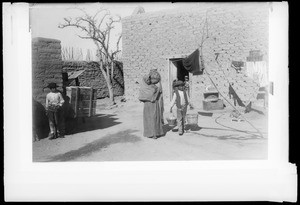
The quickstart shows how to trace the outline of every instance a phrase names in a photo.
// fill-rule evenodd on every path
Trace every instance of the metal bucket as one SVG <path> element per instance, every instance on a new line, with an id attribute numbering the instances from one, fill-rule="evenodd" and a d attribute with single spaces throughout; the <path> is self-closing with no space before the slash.
<path id="1" fill-rule="evenodd" d="M 187 123 L 187 124 L 194 125 L 198 124 L 198 114 L 188 114 L 186 115 Z"/>
<path id="2" fill-rule="evenodd" d="M 176 118 L 167 118 L 168 125 L 171 126 L 176 126 L 176 122 L 177 122 Z"/>

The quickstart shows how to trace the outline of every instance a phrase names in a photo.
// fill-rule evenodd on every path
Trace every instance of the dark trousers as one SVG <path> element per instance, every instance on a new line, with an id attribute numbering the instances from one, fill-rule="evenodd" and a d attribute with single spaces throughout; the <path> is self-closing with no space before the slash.
<path id="1" fill-rule="evenodd" d="M 63 111 L 62 109 L 59 109 L 55 112 L 51 111 L 47 111 L 47 115 L 49 120 L 50 134 L 52 136 L 57 134 L 58 135 L 64 135 L 65 133 L 65 123 Z M 56 137 L 58 137 L 57 135 Z"/>
<path id="2" fill-rule="evenodd" d="M 185 119 L 187 111 L 187 106 L 182 106 L 182 108 L 180 109 L 177 108 L 177 120 L 178 132 L 181 134 L 185 133 L 184 132 Z"/>

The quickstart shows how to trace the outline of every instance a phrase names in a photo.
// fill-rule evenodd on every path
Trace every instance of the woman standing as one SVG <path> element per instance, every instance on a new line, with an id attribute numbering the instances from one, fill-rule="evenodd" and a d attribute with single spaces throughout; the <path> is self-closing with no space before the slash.
<path id="1" fill-rule="evenodd" d="M 164 123 L 164 114 L 163 116 L 164 110 L 164 102 L 163 98 L 162 85 L 160 80 L 158 86 L 159 92 L 160 92 L 158 101 L 159 105 L 160 112 L 160 116 L 162 123 L 163 125 Z"/>
<path id="2" fill-rule="evenodd" d="M 154 84 L 155 80 L 151 79 L 150 75 L 147 75 L 143 77 L 143 82 L 145 83 L 141 89 L 141 91 L 146 90 L 147 90 L 147 97 L 142 99 L 143 98 L 139 98 L 144 104 L 143 116 L 144 134 L 142 134 L 146 137 L 156 139 L 164 134 L 163 130 L 161 114 L 161 108 L 159 104 L 160 95 L 162 94 L 160 91 L 159 87 L 158 87 Z"/>
<path id="3" fill-rule="evenodd" d="M 149 74 L 151 79 L 151 83 L 153 84 L 157 84 L 159 92 L 160 92 L 158 100 L 160 112 L 160 117 L 162 121 L 162 124 L 164 124 L 164 119 L 163 115 L 164 111 L 164 107 L 163 92 L 161 80 L 161 77 L 158 71 L 156 70 L 158 69 L 151 69 Z"/>

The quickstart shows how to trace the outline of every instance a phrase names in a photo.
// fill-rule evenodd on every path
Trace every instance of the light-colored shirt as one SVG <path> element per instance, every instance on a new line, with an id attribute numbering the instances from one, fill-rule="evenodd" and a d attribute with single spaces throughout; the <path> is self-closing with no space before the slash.
<path id="1" fill-rule="evenodd" d="M 46 99 L 46 108 L 47 110 L 48 106 L 52 104 L 53 105 L 57 105 L 62 106 L 64 102 L 64 101 L 63 97 L 60 92 L 51 92 L 47 94 Z"/>
<path id="2" fill-rule="evenodd" d="M 188 93 L 185 94 L 187 94 L 187 98 L 188 102 L 185 101 L 184 94 L 184 92 L 180 90 L 178 90 L 179 95 L 180 99 L 180 105 L 183 106 L 184 106 L 190 103 L 189 102 L 190 101 Z M 176 103 L 176 93 L 174 93 L 172 99 L 171 103 L 171 107 L 173 107 Z"/>

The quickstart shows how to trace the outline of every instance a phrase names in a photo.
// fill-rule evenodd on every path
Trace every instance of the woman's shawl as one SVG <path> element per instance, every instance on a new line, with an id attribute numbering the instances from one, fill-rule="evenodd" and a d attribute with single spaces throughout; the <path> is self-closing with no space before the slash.
<path id="1" fill-rule="evenodd" d="M 143 78 L 142 83 L 140 88 L 139 93 L 138 99 L 143 102 L 154 102 L 156 99 L 159 92 L 159 90 L 157 86 L 149 84 L 151 83 L 150 80 L 149 75 L 145 75 Z"/>

